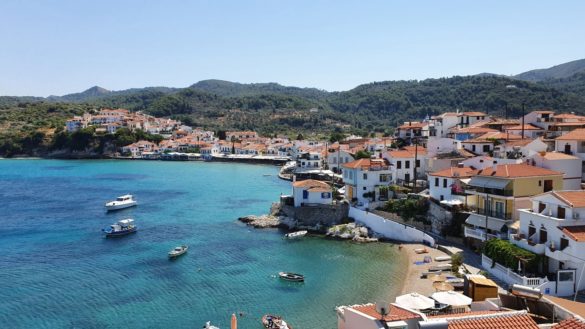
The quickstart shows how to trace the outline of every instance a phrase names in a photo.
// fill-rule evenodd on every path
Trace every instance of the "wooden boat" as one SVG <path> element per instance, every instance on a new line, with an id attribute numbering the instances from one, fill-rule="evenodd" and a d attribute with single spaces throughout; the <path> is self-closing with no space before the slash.
<path id="1" fill-rule="evenodd" d="M 180 256 L 186 253 L 188 249 L 188 246 L 184 245 L 178 247 L 176 247 L 168 253 L 169 258 L 175 258 Z"/>
<path id="2" fill-rule="evenodd" d="M 293 329 L 293 327 L 285 321 L 282 317 L 274 315 L 268 314 L 267 314 L 262 317 L 262 323 L 265 328 L 272 329 Z"/>
<path id="3" fill-rule="evenodd" d="M 112 237 L 123 236 L 137 231 L 137 227 L 134 223 L 133 219 L 127 218 L 129 219 L 124 219 L 117 222 L 111 225 L 107 228 L 102 229 L 106 236 L 107 237 Z"/>
<path id="4" fill-rule="evenodd" d="M 288 272 L 279 272 L 279 277 L 284 280 L 296 282 L 304 282 L 304 276 L 301 274 L 294 273 Z"/>
<path id="5" fill-rule="evenodd" d="M 297 238 L 305 236 L 308 232 L 309 231 L 304 230 L 300 230 L 302 231 L 299 231 L 288 233 L 284 235 L 284 238 L 290 239 Z"/>

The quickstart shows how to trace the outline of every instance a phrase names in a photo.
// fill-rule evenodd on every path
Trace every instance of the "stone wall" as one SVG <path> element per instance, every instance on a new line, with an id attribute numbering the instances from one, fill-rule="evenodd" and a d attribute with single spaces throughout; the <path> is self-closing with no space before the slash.
<path id="1" fill-rule="evenodd" d="M 296 219 L 299 223 L 299 225 L 306 226 L 315 226 L 318 224 L 325 226 L 331 226 L 343 223 L 344 220 L 348 218 L 349 209 L 349 205 L 341 203 L 338 203 L 333 205 L 317 205 L 297 207 L 281 204 L 280 209 L 281 212 L 288 217 Z"/>
<path id="2" fill-rule="evenodd" d="M 429 202 L 429 209 L 427 213 L 428 217 L 431 222 L 432 226 L 431 231 L 436 234 L 442 234 L 444 228 L 448 228 L 452 223 L 453 216 L 451 212 L 447 210 L 433 202 Z"/>

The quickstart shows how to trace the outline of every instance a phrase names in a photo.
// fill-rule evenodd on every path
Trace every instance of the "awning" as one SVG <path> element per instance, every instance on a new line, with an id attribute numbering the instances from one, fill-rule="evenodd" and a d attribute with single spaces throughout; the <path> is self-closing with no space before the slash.
<path id="1" fill-rule="evenodd" d="M 461 182 L 465 184 L 469 184 L 469 183 L 471 180 L 471 178 L 464 178 L 460 179 Z"/>
<path id="2" fill-rule="evenodd" d="M 486 216 L 478 214 L 470 214 L 465 223 L 471 225 L 476 226 L 480 228 L 486 228 Z M 489 217 L 487 221 L 488 229 L 500 232 L 502 228 L 507 223 L 503 220 L 497 219 Z"/>
<path id="3" fill-rule="evenodd" d="M 508 185 L 510 181 L 508 180 L 491 177 L 479 176 L 474 176 L 476 177 L 472 177 L 468 185 L 478 187 L 488 188 L 503 189 Z"/>
<path id="4" fill-rule="evenodd" d="M 443 200 L 439 202 L 442 204 L 444 204 L 450 206 L 460 205 L 464 203 L 460 200 L 454 199 L 452 200 Z"/>

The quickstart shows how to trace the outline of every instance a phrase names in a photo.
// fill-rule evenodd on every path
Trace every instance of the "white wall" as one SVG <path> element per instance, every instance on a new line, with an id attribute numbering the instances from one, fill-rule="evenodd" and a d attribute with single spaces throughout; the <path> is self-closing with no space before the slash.
<path id="1" fill-rule="evenodd" d="M 545 158 L 537 154 L 532 158 L 536 166 L 560 172 L 564 173 L 563 180 L 563 190 L 581 190 L 582 170 L 582 160 L 578 158 L 572 159 L 556 159 L 554 160 Z"/>
<path id="2" fill-rule="evenodd" d="M 430 137 L 427 143 L 427 148 L 428 156 L 433 157 L 439 154 L 444 154 L 453 152 L 461 148 L 461 142 L 454 139 L 448 138 L 436 138 Z"/>
<path id="3" fill-rule="evenodd" d="M 352 207 L 350 207 L 349 213 L 349 217 L 354 218 L 356 222 L 360 223 L 368 227 L 375 232 L 389 239 L 400 241 L 409 242 L 426 243 L 432 246 L 435 246 L 435 240 L 427 234 L 413 227 L 395 222 L 391 220 L 388 220 L 378 215 Z"/>

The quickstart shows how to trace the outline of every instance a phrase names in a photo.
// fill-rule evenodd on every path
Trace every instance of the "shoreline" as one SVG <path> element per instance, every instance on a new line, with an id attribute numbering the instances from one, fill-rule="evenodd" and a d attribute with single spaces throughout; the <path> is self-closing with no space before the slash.
<path id="1" fill-rule="evenodd" d="M 432 282 L 430 280 L 421 278 L 422 273 L 428 271 L 429 267 L 439 264 L 445 264 L 449 262 L 436 262 L 434 259 L 438 256 L 450 256 L 441 250 L 440 250 L 420 244 L 401 244 L 402 248 L 399 252 L 403 253 L 407 256 L 408 265 L 405 277 L 402 286 L 401 294 L 406 294 L 416 292 L 427 297 L 436 291 L 432 286 Z M 420 265 L 416 265 L 415 262 L 423 261 L 425 256 L 429 256 L 434 260 L 430 263 L 425 263 Z M 426 248 L 429 253 L 417 254 L 414 250 L 420 248 Z"/>

